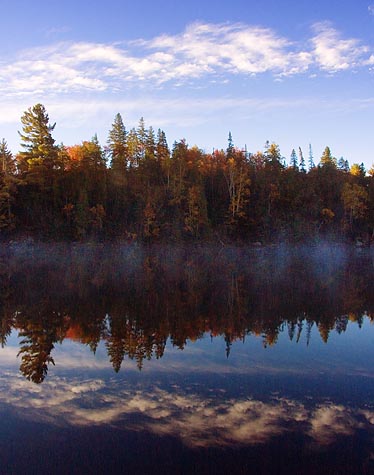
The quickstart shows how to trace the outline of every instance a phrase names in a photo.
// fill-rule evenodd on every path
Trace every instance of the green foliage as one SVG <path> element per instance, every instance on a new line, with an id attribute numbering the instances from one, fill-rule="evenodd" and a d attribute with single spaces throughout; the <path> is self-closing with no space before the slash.
<path id="1" fill-rule="evenodd" d="M 125 127 L 123 123 L 122 117 L 119 112 L 115 117 L 112 127 L 109 133 L 107 142 L 109 154 L 111 162 L 111 167 L 120 171 L 126 169 L 128 161 L 127 138 L 127 132 Z"/>
<path id="2" fill-rule="evenodd" d="M 49 125 L 49 117 L 43 104 L 37 104 L 31 107 L 21 116 L 22 130 L 19 134 L 21 139 L 21 145 L 24 151 L 19 154 L 20 168 L 24 170 L 30 170 L 35 166 L 43 166 L 47 168 L 52 168 L 56 167 L 57 149 L 55 145 L 55 141 L 52 136 L 52 132 L 55 128 L 55 124 Z"/>

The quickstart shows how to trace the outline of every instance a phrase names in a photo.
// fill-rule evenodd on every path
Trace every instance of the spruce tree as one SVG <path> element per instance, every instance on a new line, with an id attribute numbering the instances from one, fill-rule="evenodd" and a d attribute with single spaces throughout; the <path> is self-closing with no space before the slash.
<path id="1" fill-rule="evenodd" d="M 231 158 L 233 156 L 234 152 L 234 146 L 231 132 L 229 132 L 228 139 L 228 146 L 226 152 L 228 158 Z"/>
<path id="2" fill-rule="evenodd" d="M 309 155 L 308 162 L 309 170 L 311 170 L 315 168 L 315 164 L 314 162 L 312 148 L 311 144 L 309 144 Z"/>
<path id="3" fill-rule="evenodd" d="M 290 157 L 290 167 L 294 169 L 294 170 L 298 169 L 298 163 L 297 156 L 295 150 L 296 149 L 292 149 L 292 151 Z"/>
<path id="4" fill-rule="evenodd" d="M 157 159 L 160 161 L 164 161 L 170 158 L 170 152 L 167 141 L 165 132 L 163 130 L 159 129 L 158 128 L 157 138 L 156 151 L 157 155 Z"/>
<path id="5" fill-rule="evenodd" d="M 306 173 L 305 159 L 304 158 L 301 147 L 299 147 L 299 168 L 301 172 Z"/>

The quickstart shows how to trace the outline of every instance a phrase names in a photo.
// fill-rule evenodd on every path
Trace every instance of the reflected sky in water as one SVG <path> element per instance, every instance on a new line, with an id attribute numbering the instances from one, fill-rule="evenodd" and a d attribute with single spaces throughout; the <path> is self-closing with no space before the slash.
<path id="1" fill-rule="evenodd" d="M 202 257 L 180 259 L 180 267 L 171 269 L 162 277 L 171 288 L 158 288 L 158 299 L 147 302 L 145 296 L 156 288 L 159 278 L 154 270 L 165 269 L 169 261 L 141 256 L 133 265 L 145 273 L 136 277 L 144 290 L 135 290 L 134 275 L 126 280 L 120 292 L 111 282 L 106 266 L 116 269 L 112 263 L 94 259 L 89 264 L 101 262 L 102 281 L 92 284 L 87 277 L 87 262 L 72 268 L 68 262 L 40 266 L 40 256 L 32 261 L 28 277 L 22 271 L 31 261 L 18 255 L 4 261 L 6 271 L 2 275 L 2 324 L 3 346 L 0 350 L 0 411 L 2 418 L 0 455 L 9 473 L 22 473 L 30 466 L 38 473 L 123 473 L 124 466 L 138 473 L 322 473 L 365 473 L 374 473 L 374 331 L 371 287 L 373 267 L 371 253 L 347 255 L 340 249 L 331 262 L 315 256 L 320 266 L 311 268 L 303 257 L 288 256 L 275 266 L 276 255 L 261 257 L 244 254 L 245 268 L 230 255 L 231 269 L 226 259 L 215 261 L 213 270 L 198 267 Z M 49 292 L 48 282 L 60 280 L 61 287 L 57 297 Z M 25 278 L 39 285 L 24 287 Z M 285 296 L 285 289 L 296 281 L 295 287 Z M 305 300 L 317 291 L 314 302 Z"/>

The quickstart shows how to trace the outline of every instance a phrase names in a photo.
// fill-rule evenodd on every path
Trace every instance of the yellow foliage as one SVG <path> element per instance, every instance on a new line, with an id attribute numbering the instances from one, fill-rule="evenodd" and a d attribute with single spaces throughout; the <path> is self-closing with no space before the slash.
<path id="1" fill-rule="evenodd" d="M 325 223 L 332 221 L 335 216 L 335 214 L 331 209 L 327 208 L 323 208 L 321 211 L 321 214 L 323 219 Z"/>

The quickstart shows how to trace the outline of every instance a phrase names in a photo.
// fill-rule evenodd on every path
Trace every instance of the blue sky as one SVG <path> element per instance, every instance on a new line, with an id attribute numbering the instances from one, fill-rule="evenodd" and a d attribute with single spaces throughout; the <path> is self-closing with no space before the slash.
<path id="1" fill-rule="evenodd" d="M 2 26 L 0 30 L 0 138 L 4 137 L 14 153 L 20 149 L 17 131 L 21 129 L 20 117 L 27 108 L 39 102 L 44 103 L 52 122 L 57 122 L 53 138 L 68 145 L 88 140 L 96 133 L 104 146 L 115 114 L 120 112 L 128 129 L 136 125 L 142 115 L 147 125 L 165 130 L 170 145 L 183 137 L 189 145 L 197 145 L 208 152 L 214 148 L 226 148 L 228 132 L 232 132 L 235 145 L 253 151 L 262 150 L 266 141 L 277 142 L 288 162 L 292 148 L 301 147 L 306 157 L 311 142 L 316 163 L 327 144 L 336 158 L 343 156 L 352 164 L 364 162 L 368 168 L 374 163 L 374 155 L 369 144 L 373 134 L 374 100 L 374 0 L 288 0 L 233 0 L 229 2 L 193 0 L 186 2 L 167 0 L 135 2 L 112 0 L 104 1 L 72 0 L 1 0 Z"/>

